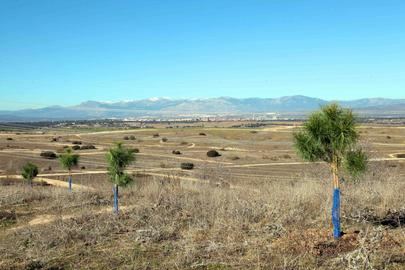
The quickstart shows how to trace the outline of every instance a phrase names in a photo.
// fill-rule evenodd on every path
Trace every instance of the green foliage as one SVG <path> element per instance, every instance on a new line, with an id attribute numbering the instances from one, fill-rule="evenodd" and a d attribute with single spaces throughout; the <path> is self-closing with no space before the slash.
<path id="1" fill-rule="evenodd" d="M 116 143 L 116 147 L 109 149 L 106 157 L 108 162 L 108 170 L 110 177 L 111 181 L 115 184 L 119 186 L 125 186 L 132 182 L 133 179 L 127 174 L 124 172 L 125 168 L 135 160 L 135 154 L 134 156 L 135 150 L 126 148 L 120 143 Z"/>
<path id="2" fill-rule="evenodd" d="M 356 119 L 351 110 L 345 109 L 334 103 L 322 107 L 320 111 L 313 113 L 305 124 L 302 130 L 294 134 L 294 143 L 298 153 L 304 160 L 312 161 L 324 161 L 340 169 L 343 163 L 346 170 L 353 175 L 357 175 L 365 171 L 367 158 L 365 154 L 360 149 L 354 150 L 359 137 L 356 127 Z"/>
<path id="3" fill-rule="evenodd" d="M 24 165 L 22 169 L 22 173 L 21 173 L 24 179 L 26 180 L 31 184 L 33 179 L 37 176 L 39 171 L 37 166 L 35 164 L 28 162 L 28 163 Z"/>
<path id="4" fill-rule="evenodd" d="M 72 149 L 68 148 L 66 148 L 64 153 L 59 156 L 59 160 L 62 167 L 70 171 L 73 167 L 77 166 L 79 162 L 79 155 L 73 153 Z"/>
<path id="5" fill-rule="evenodd" d="M 345 168 L 353 177 L 357 177 L 362 173 L 366 171 L 368 159 L 366 154 L 360 149 L 356 149 L 356 150 L 349 151 L 346 155 L 345 161 L 344 164 Z"/>

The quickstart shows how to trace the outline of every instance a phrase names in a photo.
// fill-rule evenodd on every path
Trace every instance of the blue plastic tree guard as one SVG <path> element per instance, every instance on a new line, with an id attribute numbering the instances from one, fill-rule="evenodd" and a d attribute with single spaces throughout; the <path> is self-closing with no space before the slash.
<path id="1" fill-rule="evenodd" d="M 114 199 L 114 208 L 113 210 L 117 215 L 119 211 L 118 202 L 118 185 L 116 185 L 113 187 Z"/>
<path id="2" fill-rule="evenodd" d="M 73 177 L 69 176 L 68 181 L 69 191 L 72 191 L 72 178 Z"/>
<path id="3" fill-rule="evenodd" d="M 341 232 L 340 221 L 340 189 L 336 188 L 333 193 L 333 201 L 332 214 L 333 232 L 334 238 L 340 238 L 342 234 Z"/>

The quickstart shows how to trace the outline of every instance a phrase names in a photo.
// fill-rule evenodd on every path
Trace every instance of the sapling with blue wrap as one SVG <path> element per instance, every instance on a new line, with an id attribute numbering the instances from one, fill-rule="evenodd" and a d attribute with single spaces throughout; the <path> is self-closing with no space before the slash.
<path id="1" fill-rule="evenodd" d="M 77 166 L 79 162 L 80 157 L 76 154 L 73 154 L 73 152 L 71 148 L 67 148 L 64 153 L 59 156 L 59 160 L 63 168 L 67 169 L 69 174 L 68 179 L 68 187 L 69 191 L 72 191 L 72 177 L 71 172 L 72 168 Z"/>
<path id="2" fill-rule="evenodd" d="M 113 187 L 114 203 L 113 210 L 117 215 L 119 212 L 119 207 L 118 202 L 119 196 L 118 192 L 120 186 L 124 187 L 133 181 L 133 180 L 129 174 L 125 173 L 125 168 L 135 160 L 135 150 L 126 148 L 120 143 L 116 143 L 116 147 L 109 149 L 109 150 L 106 156 L 108 163 L 108 171 L 110 178 L 114 185 Z"/>
<path id="3" fill-rule="evenodd" d="M 337 103 L 332 103 L 321 108 L 321 110 L 311 114 L 309 118 L 304 124 L 302 129 L 294 134 L 294 144 L 299 155 L 305 160 L 313 162 L 323 161 L 329 164 L 332 176 L 333 192 L 332 218 L 333 230 L 333 236 L 338 239 L 342 234 L 340 222 L 340 210 L 341 194 L 339 176 L 344 170 L 353 177 L 357 177 L 366 170 L 367 160 L 367 156 L 358 145 L 359 136 L 356 123 L 356 118 L 351 110 L 340 107 Z"/>

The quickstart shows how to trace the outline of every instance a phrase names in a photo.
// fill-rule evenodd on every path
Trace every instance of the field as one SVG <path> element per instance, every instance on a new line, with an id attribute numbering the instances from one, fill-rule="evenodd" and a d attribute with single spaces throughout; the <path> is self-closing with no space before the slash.
<path id="1" fill-rule="evenodd" d="M 76 129 L 37 129 L 22 132 L 4 131 L 0 135 L 0 269 L 405 269 L 405 127 L 371 124 L 360 125 L 361 141 L 370 158 L 368 172 L 355 182 L 345 177 L 342 186 L 342 219 L 345 235 L 338 242 L 332 239 L 330 216 L 332 186 L 330 172 L 324 163 L 308 164 L 299 158 L 293 149 L 292 135 L 301 123 L 280 123 L 257 128 L 234 128 L 235 123 L 213 122 L 202 127 L 199 123 L 187 127 L 161 124 L 151 128 L 102 130 Z M 112 186 L 106 173 L 105 152 L 117 141 L 122 141 L 125 146 L 139 149 L 134 164 L 127 168 L 135 180 L 132 186 L 120 189 L 120 215 L 112 214 Z M 67 172 L 61 168 L 57 159 L 45 159 L 39 155 L 46 149 L 60 154 L 65 146 L 73 146 L 74 141 L 80 141 L 82 145 L 93 145 L 96 149 L 76 150 L 81 157 L 80 166 L 73 171 L 73 193 L 67 190 Z M 33 187 L 26 186 L 19 177 L 21 168 L 28 160 L 38 165 L 41 171 Z M 181 162 L 190 162 L 195 165 L 193 170 L 181 170 Z M 206 152 L 214 148 L 222 156 L 208 157 Z M 181 154 L 172 154 L 175 149 Z"/>

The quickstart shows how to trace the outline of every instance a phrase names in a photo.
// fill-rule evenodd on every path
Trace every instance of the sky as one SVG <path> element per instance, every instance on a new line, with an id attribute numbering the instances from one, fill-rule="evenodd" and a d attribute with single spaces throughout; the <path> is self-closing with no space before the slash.
<path id="1" fill-rule="evenodd" d="M 201 98 L 227 96 L 242 98 L 249 97 L 260 97 L 267 98 L 291 95 L 304 95 L 332 100 L 343 100 L 372 97 L 405 98 L 405 1 L 401 0 L 323 0 L 317 1 L 305 0 L 184 0 L 144 0 L 64 0 L 0 0 L 0 110 L 11 110 L 58 105 L 69 106 L 88 100 L 109 101 L 131 100 L 155 97 L 186 98 Z"/>

